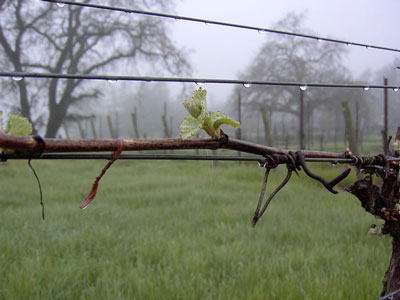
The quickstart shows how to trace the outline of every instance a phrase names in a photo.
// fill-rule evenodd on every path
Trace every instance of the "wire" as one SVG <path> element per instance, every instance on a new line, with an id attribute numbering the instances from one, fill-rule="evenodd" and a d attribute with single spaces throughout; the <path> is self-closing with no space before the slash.
<path id="1" fill-rule="evenodd" d="M 128 160 L 193 160 L 208 161 L 212 160 L 217 161 L 247 161 L 264 163 L 264 157 L 250 156 L 245 157 L 239 156 L 206 155 L 194 155 L 172 154 L 121 154 L 119 159 Z M 112 159 L 112 154 L 92 153 L 44 153 L 40 156 L 12 155 L 3 154 L 0 155 L 1 161 L 5 161 L 9 159 L 26 159 L 30 158 L 35 159 L 48 159 L 52 160 L 67 159 L 87 160 L 108 159 Z M 333 164 L 340 163 L 349 164 L 354 163 L 354 159 L 350 158 L 305 158 L 305 161 L 310 162 L 328 162 Z M 391 157 L 387 157 L 387 161 L 400 161 L 400 158 Z"/>
<path id="2" fill-rule="evenodd" d="M 0 77 L 10 77 L 16 80 L 20 80 L 23 78 L 47 78 L 70 79 L 75 79 L 80 80 L 84 79 L 91 80 L 105 80 L 111 83 L 115 83 L 119 81 L 156 82 L 168 82 L 191 83 L 202 85 L 207 83 L 214 84 L 229 84 L 242 85 L 247 88 L 253 85 L 270 86 L 287 86 L 298 87 L 305 91 L 308 87 L 331 88 L 363 88 L 364 90 L 375 89 L 392 89 L 395 91 L 400 91 L 400 86 L 379 85 L 361 84 L 326 83 L 313 83 L 297 82 L 275 81 L 259 81 L 247 80 L 223 79 L 201 78 L 164 77 L 135 76 L 113 75 L 101 75 L 79 74 L 42 73 L 24 72 L 0 72 Z"/>
<path id="3" fill-rule="evenodd" d="M 64 4 L 83 7 L 106 10 L 115 11 L 145 15 L 186 21 L 230 27 L 242 29 L 253 30 L 260 32 L 265 32 L 278 34 L 310 39 L 319 41 L 323 41 L 335 43 L 344 44 L 350 46 L 355 46 L 364 47 L 368 49 L 373 49 L 389 51 L 396 52 L 400 52 L 400 49 L 398 49 L 380 46 L 335 39 L 311 35 L 291 32 L 259 27 L 237 24 L 217 21 L 197 18 L 161 13 L 134 9 L 130 9 L 119 7 L 109 6 L 94 4 L 77 2 L 57 0 L 41 0 L 42 2 L 46 2 L 58 4 Z"/>

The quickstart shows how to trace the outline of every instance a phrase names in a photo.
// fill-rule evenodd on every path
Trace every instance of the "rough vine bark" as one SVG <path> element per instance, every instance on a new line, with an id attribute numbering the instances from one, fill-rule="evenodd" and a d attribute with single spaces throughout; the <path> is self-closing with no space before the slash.
<path id="1" fill-rule="evenodd" d="M 390 235 L 392 238 L 392 254 L 389 266 L 384 276 L 383 283 L 383 288 L 381 296 L 394 292 L 400 289 L 400 224 L 399 183 L 398 179 L 399 171 L 399 162 L 391 162 L 380 168 L 369 166 L 365 166 L 363 170 L 367 175 L 364 179 L 358 181 L 349 187 L 348 190 L 359 199 L 363 208 L 376 217 L 385 220 L 383 228 L 381 229 L 381 233 Z M 381 183 L 379 186 L 373 182 L 373 175 L 381 177 Z M 397 132 L 395 143 L 400 143 L 400 127 Z M 400 154 L 394 149 L 390 155 L 396 157 Z M 400 292 L 393 295 L 393 299 L 400 299 Z"/>

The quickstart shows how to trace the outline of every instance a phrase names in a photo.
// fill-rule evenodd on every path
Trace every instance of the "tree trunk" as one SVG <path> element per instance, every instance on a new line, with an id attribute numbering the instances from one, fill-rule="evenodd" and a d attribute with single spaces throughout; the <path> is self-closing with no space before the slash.
<path id="1" fill-rule="evenodd" d="M 49 107 L 49 117 L 46 130 L 45 137 L 50 138 L 55 138 L 58 131 L 61 126 L 66 114 L 66 110 L 65 112 L 60 105 L 55 105 L 58 107 L 54 108 L 51 108 L 50 104 Z"/>
<path id="2" fill-rule="evenodd" d="M 359 151 L 356 139 L 356 135 L 353 123 L 351 112 L 347 101 L 343 101 L 345 102 L 342 102 L 342 108 L 345 121 L 347 134 L 347 138 L 349 143 L 349 147 L 350 149 L 354 155 L 359 155 Z"/>
<path id="3" fill-rule="evenodd" d="M 264 108 L 261 108 L 260 112 L 261 114 L 264 127 L 265 136 L 265 140 L 267 143 L 267 145 L 272 147 L 273 145 L 273 140 L 271 130 L 271 124 L 270 119 L 268 115 L 268 111 Z"/>

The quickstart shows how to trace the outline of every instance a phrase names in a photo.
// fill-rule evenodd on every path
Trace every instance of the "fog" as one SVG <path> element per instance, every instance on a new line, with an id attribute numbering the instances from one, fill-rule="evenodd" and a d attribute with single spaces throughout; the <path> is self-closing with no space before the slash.
<path id="1" fill-rule="evenodd" d="M 127 56 L 117 62 L 95 70 L 92 74 L 144 76 L 177 76 L 224 79 L 263 80 L 261 76 L 279 74 L 279 66 L 273 70 L 266 68 L 263 74 L 247 72 L 265 43 L 280 38 L 277 34 L 199 23 L 117 12 L 104 12 L 84 7 L 81 22 L 87 21 L 90 16 L 96 24 L 85 29 L 98 28 L 99 19 L 109 26 L 115 21 L 130 29 L 118 34 L 110 34 L 78 65 L 68 66 L 68 58 L 59 73 L 80 73 L 87 66 L 134 45 L 143 51 L 142 55 Z M 99 0 L 94 3 L 172 13 L 184 16 L 266 28 L 273 28 L 290 14 L 298 16 L 307 34 L 348 41 L 400 49 L 400 41 L 398 37 L 400 2 L 396 0 L 378 1 L 345 0 L 329 1 L 306 0 L 266 1 L 254 0 L 244 1 L 212 0 L 195 1 L 183 0 L 175 2 L 175 6 L 169 1 L 135 1 Z M 178 125 L 185 115 L 182 102 L 189 99 L 194 90 L 198 88 L 197 84 L 120 82 L 114 83 L 87 81 L 81 83 L 64 101 L 80 95 L 85 101 L 71 102 L 66 106 L 53 109 L 53 121 L 59 119 L 64 121 L 55 131 L 59 137 L 95 137 L 90 127 L 93 122 L 99 138 L 112 136 L 107 115 L 114 128 L 114 134 L 125 137 L 134 137 L 131 115 L 136 109 L 140 137 L 159 137 L 165 135 L 164 102 L 167 110 L 166 118 L 172 137 L 179 136 Z M 237 100 L 240 93 L 243 97 L 243 138 L 263 143 L 263 121 L 268 116 L 272 133 L 283 146 L 285 139 L 297 140 L 296 135 L 289 136 L 289 132 L 295 132 L 298 125 L 298 88 L 290 90 L 290 96 L 276 89 L 270 89 L 271 94 L 284 95 L 276 101 L 294 104 L 285 111 L 276 110 L 276 106 L 267 103 L 264 91 L 257 104 L 250 101 L 250 94 L 244 87 L 225 84 L 204 84 L 208 92 L 208 103 L 210 111 L 220 110 L 237 117 Z M 382 90 L 365 92 L 361 89 L 355 92 L 309 89 L 306 94 L 307 133 L 310 137 L 309 145 L 321 132 L 335 129 L 335 140 L 339 134 L 344 138 L 346 130 L 341 110 L 341 102 L 349 100 L 349 107 L 357 116 L 359 129 L 372 133 L 378 140 L 382 123 Z M 316 68 L 309 74 L 305 71 L 299 76 L 292 78 L 312 78 L 312 82 L 336 82 L 357 82 L 365 84 L 383 84 L 383 77 L 389 77 L 389 85 L 400 85 L 400 68 L 396 73 L 394 68 L 400 65 L 400 57 L 398 53 L 354 46 L 338 45 L 337 53 L 346 50 L 337 63 L 339 69 L 347 68 L 349 72 L 337 72 L 344 77 L 329 76 Z M 54 70 L 53 66 L 37 67 L 40 63 L 53 63 L 59 56 L 59 49 L 66 49 L 65 39 L 57 37 L 70 11 L 68 6 L 60 7 L 46 3 L 23 1 L 28 9 L 23 11 L 29 19 L 37 11 L 51 6 L 52 16 L 44 18 L 40 28 L 43 32 L 39 38 L 31 31 L 23 41 L 23 58 L 35 62 L 24 66 L 26 71 Z M 49 117 L 49 83 L 38 79 L 25 79 L 17 84 L 8 78 L 1 78 L 0 83 L 2 90 L 0 111 L 22 113 L 19 96 L 18 86 L 26 83 L 31 108 L 29 113 L 40 134 L 44 134 Z M 390 106 L 389 125 L 392 131 L 400 122 L 400 93 L 389 92 Z M 15 39 L 15 16 L 3 14 L 1 21 L 12 46 Z M 14 71 L 15 67 L 4 50 L 0 55 L 0 62 L 4 70 Z M 60 101 L 68 81 L 60 80 L 53 101 Z M 77 42 L 90 38 L 90 34 L 85 36 L 83 28 L 79 28 Z M 321 50 L 328 42 L 312 40 L 312 46 Z M 48 42 L 46 36 L 53 34 L 57 42 Z M 146 34 L 140 33 L 140 26 L 147 28 Z M 4 2 L 12 12 L 11 2 Z M 47 44 L 49 49 L 43 49 L 42 42 Z M 143 37 L 148 40 L 144 44 L 140 42 Z M 266 111 L 262 121 L 261 110 Z M 187 61 L 191 69 L 184 68 Z M 293 42 L 304 40 L 296 37 Z M 295 59 L 302 61 L 301 55 Z"/>
<path id="2" fill-rule="evenodd" d="M 289 12 L 305 13 L 304 26 L 310 29 L 315 35 L 368 44 L 384 46 L 392 48 L 400 48 L 400 41 L 398 37 L 400 1 L 394 0 L 381 1 L 377 0 L 354 0 L 350 1 L 342 0 L 331 1 L 309 0 L 299 1 L 293 0 L 271 1 L 252 0 L 246 1 L 232 0 L 211 0 L 195 1 L 186 0 L 177 3 L 176 14 L 206 19 L 269 28 L 279 20 L 284 18 Z M 193 76 L 198 77 L 223 78 L 236 78 L 239 71 L 248 66 L 262 44 L 272 33 L 264 33 L 260 34 L 256 31 L 238 29 L 180 21 L 176 21 L 173 27 L 174 39 L 181 45 L 195 51 L 189 56 L 194 68 Z M 372 83 L 370 78 L 361 76 L 369 69 L 372 74 L 387 64 L 392 62 L 397 53 L 392 52 L 361 48 L 352 46 L 346 58 L 346 64 L 356 78 Z M 232 87 L 224 85 L 218 86 L 207 84 L 207 88 L 215 100 L 226 100 Z"/>

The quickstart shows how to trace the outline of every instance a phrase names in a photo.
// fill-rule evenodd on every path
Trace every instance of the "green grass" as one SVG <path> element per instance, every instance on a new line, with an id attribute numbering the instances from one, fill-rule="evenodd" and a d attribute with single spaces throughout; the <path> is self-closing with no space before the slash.
<path id="1" fill-rule="evenodd" d="M 344 192 L 334 196 L 301 174 L 299 178 L 295 177 L 273 201 L 265 214 L 253 230 L 250 225 L 262 182 L 263 170 L 253 164 L 220 163 L 216 169 L 211 162 L 151 162 L 117 161 L 101 181 L 97 197 L 87 210 L 81 211 L 79 207 L 105 162 L 71 161 L 33 161 L 41 180 L 46 208 L 46 221 L 42 221 L 37 184 L 25 161 L 11 161 L 0 166 L 0 299 L 267 299 L 375 299 L 379 296 L 382 278 L 390 259 L 390 239 L 386 237 L 372 237 L 367 235 L 370 224 L 378 221 L 363 211 L 357 199 Z M 271 173 L 271 184 L 275 186 L 284 175 L 284 166 Z M 325 165 L 324 176 L 333 177 L 339 168 Z M 312 166 L 313 170 L 320 168 L 317 164 Z"/>

